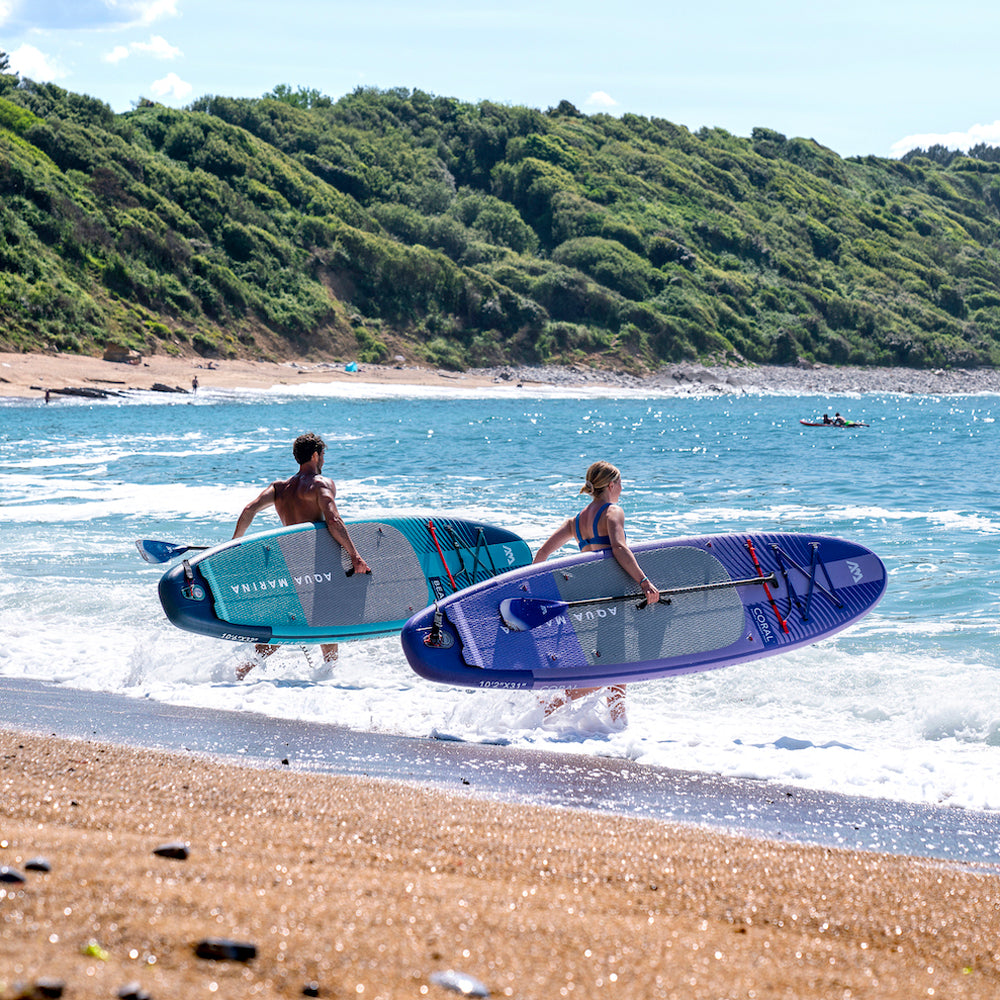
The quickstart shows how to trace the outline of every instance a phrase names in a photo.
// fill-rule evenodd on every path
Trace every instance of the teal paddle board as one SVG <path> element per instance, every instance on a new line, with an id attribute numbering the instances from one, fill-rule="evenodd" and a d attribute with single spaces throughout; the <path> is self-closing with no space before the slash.
<path id="1" fill-rule="evenodd" d="M 278 644 L 330 642 L 397 634 L 407 619 L 427 605 L 461 589 L 531 563 L 531 550 L 520 536 L 496 526 L 449 517 L 415 516 L 346 524 L 353 542 L 373 572 L 365 575 L 353 573 L 349 559 L 323 523 L 297 525 L 244 536 L 186 558 L 165 573 L 158 584 L 159 599 L 169 620 L 181 629 L 229 640 Z"/>

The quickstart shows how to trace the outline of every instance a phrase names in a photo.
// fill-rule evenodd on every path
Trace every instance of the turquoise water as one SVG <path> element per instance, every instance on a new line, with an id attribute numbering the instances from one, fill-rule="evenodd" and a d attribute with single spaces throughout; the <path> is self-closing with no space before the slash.
<path id="1" fill-rule="evenodd" d="M 143 394 L 119 401 L 0 402 L 0 630 L 0 675 L 48 679 L 62 685 L 422 736 L 434 735 L 640 760 L 646 763 L 898 798 L 1000 809 L 1000 574 L 997 563 L 1000 517 L 998 397 L 599 396 L 513 389 L 464 390 L 459 383 L 445 391 L 404 392 L 377 387 L 310 387 L 296 393 L 199 393 L 196 398 Z M 589 698 L 546 719 L 532 693 L 472 691 L 432 685 L 411 673 L 394 638 L 345 645 L 337 669 L 325 672 L 313 650 L 286 649 L 240 685 L 231 674 L 241 651 L 232 644 L 180 632 L 164 619 L 155 593 L 160 569 L 141 562 L 132 541 L 142 537 L 208 545 L 229 538 L 238 512 L 267 482 L 294 472 L 289 442 L 304 429 L 319 432 L 329 444 L 325 472 L 337 481 L 340 510 L 347 519 L 443 511 L 505 525 L 536 546 L 579 505 L 577 491 L 587 464 L 604 457 L 622 468 L 627 530 L 634 540 L 722 531 L 781 530 L 843 535 L 873 548 L 887 565 L 891 583 L 882 604 L 854 629 L 808 649 L 711 673 L 632 685 L 626 727 L 611 723 L 602 699 Z M 850 430 L 802 427 L 798 419 L 836 410 L 871 426 Z M 254 522 L 260 530 L 277 524 L 270 512 Z"/>

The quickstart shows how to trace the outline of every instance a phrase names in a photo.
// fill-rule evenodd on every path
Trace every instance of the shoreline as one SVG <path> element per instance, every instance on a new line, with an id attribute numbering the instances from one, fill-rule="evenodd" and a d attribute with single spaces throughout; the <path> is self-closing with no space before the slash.
<path id="1" fill-rule="evenodd" d="M 109 692 L 81 690 L 35 680 L 0 677 L 0 700 L 20 730 L 160 751 L 200 754 L 216 761 L 269 769 L 278 763 L 296 772 L 404 782 L 441 791 L 507 803 L 579 809 L 592 813 L 694 825 L 707 831 L 737 832 L 754 839 L 925 858 L 1000 877 L 1000 813 L 958 806 L 850 794 L 719 773 L 641 764 L 626 758 L 572 753 L 349 728 L 337 724 L 273 717 L 256 712 L 176 705 Z"/>
<path id="2" fill-rule="evenodd" d="M 935 994 L 990 999 L 1000 990 L 998 879 L 942 862 L 781 843 L 660 821 L 482 800 L 383 779 L 305 774 L 280 766 L 258 769 L 195 756 L 0 729 L 0 793 L 4 815 L 0 864 L 22 874 L 25 882 L 0 884 L 0 997 L 11 1000 L 42 979 L 61 980 L 67 997 L 103 999 L 131 982 L 152 996 L 367 996 L 372 997 L 448 996 L 432 977 L 452 970 L 473 977 L 493 997 L 612 996 L 624 998 L 729 996 L 818 1000 L 844 996 L 900 1000 Z M 198 959 L 193 946 L 207 937 L 253 944 L 257 955 L 248 962 Z M 185 860 L 154 854 L 167 845 L 188 848 Z M 31 871 L 28 863 L 43 857 L 50 871 Z"/>
<path id="3" fill-rule="evenodd" d="M 55 397 L 63 390 L 90 392 L 96 397 L 138 391 L 192 393 L 195 377 L 201 390 L 267 389 L 308 384 L 369 384 L 404 387 L 445 387 L 459 384 L 465 389 L 486 387 L 625 390 L 669 395 L 767 393 L 795 393 L 807 395 L 923 394 L 944 395 L 1000 392 L 1000 369 L 919 370 L 915 369 L 809 366 L 706 366 L 694 363 L 670 364 L 654 375 L 641 377 L 582 366 L 503 366 L 460 373 L 424 367 L 358 364 L 358 371 L 347 372 L 343 363 L 298 361 L 270 362 L 176 358 L 158 355 L 133 359 L 135 363 L 64 354 L 0 354 L 0 399 L 42 399 L 47 388 Z"/>

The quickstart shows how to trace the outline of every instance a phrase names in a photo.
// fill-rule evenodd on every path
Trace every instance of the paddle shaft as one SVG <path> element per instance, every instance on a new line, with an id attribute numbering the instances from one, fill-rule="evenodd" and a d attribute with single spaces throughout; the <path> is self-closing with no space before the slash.
<path id="1" fill-rule="evenodd" d="M 717 590 L 737 586 L 760 585 L 777 585 L 777 576 L 773 572 L 765 577 L 757 577 L 745 579 L 722 581 L 714 583 L 677 588 L 659 590 L 660 596 L 659 603 L 668 603 L 670 597 L 682 594 Z M 565 602 L 567 608 L 633 600 L 642 595 L 634 594 L 623 595 Z M 645 607 L 647 602 L 643 600 L 639 606 Z"/>

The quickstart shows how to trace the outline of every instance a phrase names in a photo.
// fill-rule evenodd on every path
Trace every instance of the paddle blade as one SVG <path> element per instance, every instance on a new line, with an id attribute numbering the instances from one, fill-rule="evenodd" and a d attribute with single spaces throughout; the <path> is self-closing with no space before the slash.
<path id="1" fill-rule="evenodd" d="M 205 547 L 177 545 L 165 541 L 146 539 L 136 541 L 135 543 L 141 557 L 149 563 L 164 563 L 188 551 Z"/>
<path id="2" fill-rule="evenodd" d="M 562 601 L 539 598 L 514 598 L 502 600 L 499 609 L 501 619 L 507 627 L 514 631 L 527 631 L 543 625 L 565 613 L 568 605 Z"/>

